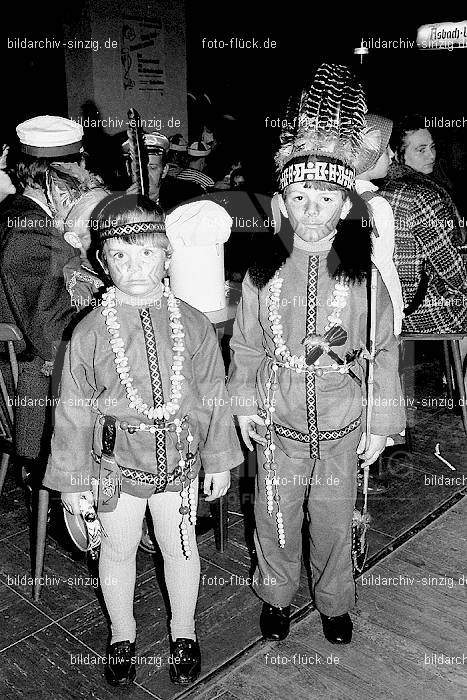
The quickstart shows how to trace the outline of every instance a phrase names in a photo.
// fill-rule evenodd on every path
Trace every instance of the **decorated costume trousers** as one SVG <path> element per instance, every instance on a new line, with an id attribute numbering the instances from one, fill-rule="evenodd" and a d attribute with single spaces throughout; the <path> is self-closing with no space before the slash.
<path id="1" fill-rule="evenodd" d="M 147 503 L 151 512 L 156 539 L 163 557 L 165 582 L 169 596 L 171 611 L 170 629 L 173 639 L 181 637 L 195 639 L 195 611 L 198 593 L 200 573 L 200 563 L 195 534 L 195 527 L 187 522 L 189 539 L 192 553 L 187 561 L 182 551 L 180 532 L 181 517 L 179 510 L 181 500 L 179 492 L 165 492 L 152 495 L 148 500 L 121 493 L 115 512 L 99 514 L 105 533 L 102 538 L 99 566 L 99 577 L 104 599 L 111 622 L 111 643 L 127 640 L 134 641 L 136 636 L 136 622 L 133 611 L 133 605 L 136 576 L 136 555 L 142 532 L 142 525 Z M 198 484 L 197 478 L 192 485 L 193 492 L 197 497 Z M 153 610 L 151 614 L 157 618 L 157 611 Z M 146 616 L 151 611 L 145 611 Z"/>
<path id="2" fill-rule="evenodd" d="M 264 460 L 262 447 L 257 447 L 258 465 L 255 507 L 256 530 L 254 535 L 258 561 L 253 587 L 261 599 L 275 607 L 285 607 L 291 603 L 299 587 L 301 567 L 302 539 L 302 528 L 304 516 L 308 521 L 309 547 L 314 601 L 318 610 L 328 616 L 345 615 L 355 604 L 355 590 L 351 554 L 351 526 L 357 491 L 356 475 L 358 462 L 356 451 L 359 435 L 350 440 L 346 440 L 349 450 L 316 459 L 291 459 L 276 445 L 275 455 L 281 507 L 283 515 L 286 542 L 284 548 L 279 548 L 275 515 L 269 516 L 267 512 L 264 479 L 266 473 L 262 467 Z"/>

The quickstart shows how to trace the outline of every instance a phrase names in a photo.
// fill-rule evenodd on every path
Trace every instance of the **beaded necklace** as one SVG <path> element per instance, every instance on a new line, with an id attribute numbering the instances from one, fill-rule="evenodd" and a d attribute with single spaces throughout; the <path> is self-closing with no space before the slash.
<path id="1" fill-rule="evenodd" d="M 283 335 L 282 317 L 278 310 L 282 304 L 280 299 L 282 287 L 284 280 L 276 273 L 269 288 L 268 303 L 269 312 L 268 317 L 271 323 L 271 329 L 277 358 L 283 362 L 285 366 L 301 371 L 306 368 L 306 360 L 304 355 L 292 355 L 285 342 Z M 334 326 L 341 326 L 340 314 L 347 304 L 347 299 L 349 292 L 349 285 L 338 280 L 335 284 L 331 299 L 329 303 L 333 310 L 327 319 L 329 321 L 325 327 L 325 332 L 329 330 Z"/>
<path id="2" fill-rule="evenodd" d="M 185 346 L 183 341 L 184 333 L 181 317 L 176 298 L 170 288 L 166 285 L 163 293 L 166 298 L 169 312 L 169 320 L 171 331 L 172 349 L 174 353 L 171 369 L 172 373 L 170 378 L 171 388 L 169 400 L 160 407 L 148 406 L 139 395 L 137 390 L 133 386 L 134 379 L 131 375 L 129 361 L 124 350 L 124 342 L 119 333 L 120 324 L 118 322 L 116 307 L 116 288 L 112 287 L 102 295 L 102 314 L 105 318 L 105 323 L 110 336 L 110 343 L 115 356 L 114 360 L 121 384 L 125 387 L 127 398 L 129 402 L 129 407 L 146 416 L 151 420 L 155 418 L 160 420 L 167 419 L 176 414 L 180 408 L 178 401 L 182 396 L 181 391 L 183 379 L 181 372 L 183 367 Z"/>

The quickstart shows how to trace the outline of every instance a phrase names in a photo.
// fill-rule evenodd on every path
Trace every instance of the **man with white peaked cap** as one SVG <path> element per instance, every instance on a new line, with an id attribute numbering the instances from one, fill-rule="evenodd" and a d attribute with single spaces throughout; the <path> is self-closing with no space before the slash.
<path id="1" fill-rule="evenodd" d="M 144 133 L 143 136 L 144 144 L 147 150 L 148 158 L 148 172 L 149 190 L 148 195 L 154 202 L 159 203 L 159 196 L 162 179 L 166 176 L 168 169 L 168 156 L 170 144 L 166 136 L 160 132 Z M 128 173 L 131 173 L 130 153 L 130 146 L 128 138 L 122 145 L 124 155 L 127 159 L 127 167 Z M 130 194 L 137 192 L 137 187 L 134 182 L 126 191 Z"/>
<path id="2" fill-rule="evenodd" d="M 74 197 L 87 189 L 87 173 L 81 164 L 83 128 L 80 124 L 62 117 L 45 115 L 32 118 L 18 125 L 16 129 L 19 141 L 14 165 L 20 188 L 17 194 L 11 196 L 2 211 L 0 219 L 0 320 L 18 325 L 25 341 L 19 359 L 18 406 L 16 412 L 15 451 L 34 479 L 41 479 L 41 467 L 47 455 L 49 434 L 51 430 L 50 390 L 53 364 L 65 330 L 72 320 L 75 312 L 64 282 L 63 269 L 78 253 L 65 241 L 54 220 L 63 216 L 64 204 L 70 205 Z M 62 189 L 56 186 L 61 182 L 67 183 Z"/>
<path id="3" fill-rule="evenodd" d="M 206 191 L 214 186 L 214 181 L 203 172 L 206 166 L 206 159 L 212 149 L 207 145 L 200 141 L 192 143 L 187 149 L 188 159 L 188 166 L 178 173 L 176 179 L 187 180 L 196 183 L 202 191 Z"/>

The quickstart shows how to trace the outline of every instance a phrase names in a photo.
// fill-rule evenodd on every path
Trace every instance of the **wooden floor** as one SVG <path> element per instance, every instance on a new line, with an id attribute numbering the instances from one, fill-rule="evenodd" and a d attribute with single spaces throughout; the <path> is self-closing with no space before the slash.
<path id="1" fill-rule="evenodd" d="M 189 695 L 199 700 L 281 700 L 285 698 L 334 700 L 341 698 L 360 700 L 391 698 L 417 700 L 466 698 L 467 694 L 467 640 L 466 629 L 467 607 L 466 585 L 467 571 L 467 538 L 466 533 L 467 497 L 460 502 L 370 570 L 363 576 L 358 587 L 359 598 L 354 615 L 354 639 L 350 646 L 338 646 L 328 643 L 322 635 L 319 614 L 315 611 L 294 626 L 288 638 L 280 643 L 263 643 L 204 690 Z"/>
<path id="2" fill-rule="evenodd" d="M 137 655 L 141 657 L 136 684 L 121 694 L 132 698 L 221 697 L 225 700 L 269 697 L 310 698 L 319 696 L 327 698 L 449 698 L 467 696 L 463 666 L 425 664 L 425 653 L 454 656 L 467 652 L 466 639 L 461 627 L 465 619 L 465 586 L 424 584 L 423 577 L 467 576 L 465 540 L 465 502 L 460 500 L 467 484 L 466 440 L 459 417 L 440 403 L 444 395 L 441 366 L 433 368 L 431 356 L 426 363 L 423 357 L 417 365 L 416 401 L 412 414 L 413 451 L 397 448 L 384 464 L 389 487 L 384 495 L 371 498 L 372 529 L 370 535 L 370 574 L 414 578 L 414 582 L 403 585 L 376 585 L 376 578 L 361 586 L 355 618 L 355 642 L 343 651 L 324 642 L 317 613 L 311 612 L 295 625 L 289 639 L 278 645 L 267 645 L 261 640 L 257 622 L 261 605 L 247 585 L 252 566 L 251 517 L 254 463 L 248 460 L 229 495 L 229 545 L 223 555 L 215 549 L 212 531 L 202 528 L 198 540 L 202 563 L 202 574 L 196 624 L 203 650 L 203 673 L 197 685 L 182 694 L 167 678 L 167 612 L 160 586 L 160 564 L 148 554 L 138 553 L 135 610 L 138 626 Z M 44 574 L 49 576 L 38 604 L 32 602 L 30 584 L 24 577 L 30 576 L 30 548 L 27 512 L 22 491 L 9 474 L 0 503 L 0 623 L 0 698 L 62 699 L 69 698 L 111 698 L 119 695 L 105 684 L 101 659 L 107 644 L 107 624 L 98 597 L 96 575 L 73 550 L 63 531 L 61 520 L 51 521 Z M 309 610 L 310 598 L 306 569 L 292 610 L 298 615 Z M 299 664 L 297 659 L 315 654 L 339 656 L 339 663 L 316 666 Z M 455 467 L 455 472 L 434 456 L 435 443 L 439 442 L 442 455 Z M 277 665 L 272 661 L 279 653 L 295 661 Z"/>

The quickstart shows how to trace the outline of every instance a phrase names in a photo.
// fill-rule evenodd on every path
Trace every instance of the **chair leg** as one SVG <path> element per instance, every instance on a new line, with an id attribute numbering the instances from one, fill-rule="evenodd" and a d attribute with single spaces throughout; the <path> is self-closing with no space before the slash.
<path id="1" fill-rule="evenodd" d="M 460 344 L 458 340 L 453 340 L 451 345 L 454 363 L 454 367 L 457 391 L 459 396 L 459 400 L 461 411 L 464 429 L 467 435 L 467 416 L 466 395 L 464 382 L 462 362 L 460 350 Z"/>
<path id="2" fill-rule="evenodd" d="M 2 456 L 1 460 L 0 471 L 0 497 L 1 495 L 8 468 L 10 459 L 10 455 L 8 453 L 4 453 Z"/>
<path id="3" fill-rule="evenodd" d="M 407 424 L 405 434 L 405 438 L 406 442 L 405 442 L 408 452 L 412 453 L 413 451 L 413 445 L 412 432 L 411 428 Z"/>
<path id="4" fill-rule="evenodd" d="M 43 570 L 45 548 L 47 529 L 47 521 L 49 501 L 49 490 L 40 487 L 38 495 L 37 525 L 36 536 L 35 562 L 34 575 L 34 580 L 33 597 L 34 601 L 38 601 L 41 589 L 41 581 Z"/>
<path id="5" fill-rule="evenodd" d="M 214 533 L 216 549 L 222 553 L 224 551 L 227 544 L 228 536 L 228 507 L 224 496 L 213 502 L 210 505 L 211 515 L 214 521 Z"/>
<path id="6" fill-rule="evenodd" d="M 447 389 L 448 397 L 451 401 L 453 399 L 454 391 L 453 392 L 452 370 L 450 358 L 449 347 L 449 341 L 443 339 L 443 345 L 445 364 L 445 369 L 447 384 Z"/>
<path id="7" fill-rule="evenodd" d="M 377 461 L 377 474 L 379 478 L 382 478 L 384 474 L 383 464 L 383 460 L 381 456 L 380 456 Z"/>

